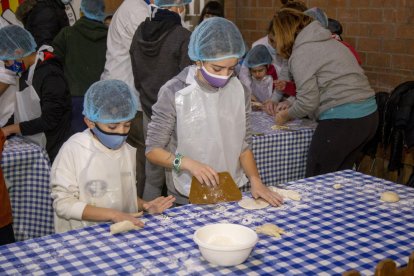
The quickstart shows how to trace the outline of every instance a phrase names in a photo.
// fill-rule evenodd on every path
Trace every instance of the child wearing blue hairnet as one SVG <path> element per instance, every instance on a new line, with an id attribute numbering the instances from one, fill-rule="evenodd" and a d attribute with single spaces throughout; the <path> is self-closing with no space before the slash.
<path id="1" fill-rule="evenodd" d="M 226 19 L 218 17 L 214 17 L 205 20 L 197 27 L 190 37 L 188 56 L 197 64 L 186 68 L 179 74 L 164 85 L 159 92 L 158 101 L 153 105 L 151 122 L 148 127 L 146 145 L 146 157 L 152 162 L 170 169 L 167 179 L 168 193 L 176 196 L 178 204 L 187 204 L 192 177 L 196 177 L 200 182 L 211 187 L 219 184 L 218 172 L 225 171 L 229 172 L 238 186 L 243 187 L 249 180 L 251 184 L 251 192 L 254 198 L 262 198 L 274 206 L 281 205 L 282 199 L 280 195 L 270 190 L 262 183 L 256 166 L 251 148 L 251 134 L 249 118 L 251 107 L 250 93 L 234 75 L 234 70 L 245 51 L 242 35 L 234 24 Z"/>
<path id="2" fill-rule="evenodd" d="M 63 145 L 52 167 L 51 178 L 53 205 L 55 213 L 54 218 L 56 232 L 63 232 L 106 221 L 118 222 L 126 220 L 133 222 L 136 226 L 143 226 L 143 222 L 134 216 L 138 211 L 143 210 L 153 213 L 160 213 L 173 205 L 174 197 L 160 197 L 147 203 L 136 196 L 135 173 L 135 155 L 136 149 L 125 143 L 133 119 L 137 111 L 137 99 L 126 83 L 118 80 L 103 80 L 95 83 L 89 88 L 85 95 L 83 112 L 88 129 L 74 135 Z"/>

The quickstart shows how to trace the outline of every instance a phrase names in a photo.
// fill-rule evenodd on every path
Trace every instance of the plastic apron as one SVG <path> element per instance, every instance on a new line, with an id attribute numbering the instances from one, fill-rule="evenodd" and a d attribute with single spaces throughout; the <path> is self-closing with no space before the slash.
<path id="1" fill-rule="evenodd" d="M 79 200 L 93 206 L 115 209 L 127 213 L 134 213 L 138 211 L 135 180 L 135 164 L 132 163 L 130 158 L 125 158 L 130 155 L 125 145 L 118 150 L 100 149 L 90 156 L 86 167 L 79 173 Z M 96 224 L 96 222 L 71 220 L 71 228 L 73 229 Z M 92 147 L 105 147 L 102 145 L 97 145 L 98 141 L 92 141 Z"/>
<path id="2" fill-rule="evenodd" d="M 5 69 L 3 64 L 0 60 L 0 81 L 10 85 L 4 93 L 0 97 L 0 127 L 3 127 L 14 113 L 16 92 L 17 90 L 16 81 L 17 83 L 17 77 L 15 73 L 9 70 Z"/>
<path id="3" fill-rule="evenodd" d="M 252 93 L 260 102 L 264 102 L 272 97 L 273 85 L 273 79 L 270 75 L 266 75 L 262 80 L 257 80 L 253 78 L 252 77 L 251 88 Z"/>
<path id="4" fill-rule="evenodd" d="M 245 97 L 243 88 L 240 82 L 237 78 L 233 77 L 225 87 L 220 89 L 216 92 L 211 92 L 205 91 L 195 82 L 183 89 L 177 92 L 175 96 L 175 101 L 177 116 L 177 152 L 210 166 L 218 172 L 227 171 L 231 174 L 239 188 L 247 183 L 247 179 L 243 172 L 239 159 L 242 152 L 246 131 Z M 178 174 L 173 171 L 173 180 L 175 187 L 179 193 L 188 197 L 191 184 L 192 176 L 188 171 L 182 171 Z"/>
<path id="5" fill-rule="evenodd" d="M 18 123 L 32 120 L 41 117 L 42 112 L 41 111 L 40 99 L 32 84 L 34 72 L 36 67 L 39 60 L 43 60 L 43 50 L 53 51 L 53 47 L 46 45 L 42 45 L 39 49 L 36 56 L 35 63 L 29 68 L 29 72 L 28 77 L 26 81 L 27 87 L 23 90 L 16 92 L 15 115 L 15 123 Z M 37 134 L 26 136 L 25 137 L 44 148 L 46 145 L 46 137 L 43 132 Z"/>

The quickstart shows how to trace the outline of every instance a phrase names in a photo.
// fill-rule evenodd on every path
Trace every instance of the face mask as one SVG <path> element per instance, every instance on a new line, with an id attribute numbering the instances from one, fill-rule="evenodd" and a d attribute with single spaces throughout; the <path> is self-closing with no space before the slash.
<path id="1" fill-rule="evenodd" d="M 61 2 L 65 5 L 69 4 L 72 0 L 61 0 Z"/>
<path id="2" fill-rule="evenodd" d="M 15 60 L 13 64 L 9 66 L 5 66 L 5 68 L 12 71 L 16 73 L 20 73 L 24 71 L 25 71 L 25 66 L 23 62 L 19 62 Z"/>
<path id="3" fill-rule="evenodd" d="M 109 133 L 102 130 L 95 124 L 95 128 L 92 128 L 91 130 L 102 144 L 108 148 L 111 149 L 115 150 L 120 148 L 125 142 L 127 138 L 128 134 Z"/>
<path id="4" fill-rule="evenodd" d="M 225 86 L 228 82 L 231 76 L 232 75 L 226 76 L 222 76 L 210 73 L 206 69 L 203 64 L 200 70 L 202 75 L 207 82 L 212 86 L 216 88 L 221 88 Z"/>

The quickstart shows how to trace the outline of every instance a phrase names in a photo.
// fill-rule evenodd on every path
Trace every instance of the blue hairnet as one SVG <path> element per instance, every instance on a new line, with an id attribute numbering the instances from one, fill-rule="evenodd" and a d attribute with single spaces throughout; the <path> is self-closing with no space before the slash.
<path id="1" fill-rule="evenodd" d="M 134 118 L 136 114 L 138 105 L 136 97 L 125 82 L 118 80 L 101 80 L 91 85 L 87 91 L 84 98 L 84 104 L 83 115 L 93 122 L 98 122 L 106 124 L 128 121 Z"/>
<path id="2" fill-rule="evenodd" d="M 27 56 L 36 51 L 36 43 L 32 35 L 26 30 L 19 26 L 15 25 L 11 25 L 0 28 L 0 60 L 15 60 Z"/>
<path id="3" fill-rule="evenodd" d="M 192 0 L 155 0 L 154 4 L 159 7 L 165 7 L 178 6 L 182 6 L 188 4 L 192 2 Z"/>
<path id="4" fill-rule="evenodd" d="M 82 0 L 80 8 L 82 12 L 85 16 L 86 17 L 90 19 L 99 21 L 103 21 L 105 17 L 105 5 L 104 0 Z"/>
<path id="5" fill-rule="evenodd" d="M 196 61 L 210 61 L 221 60 L 229 58 L 241 58 L 245 52 L 245 44 L 242 36 L 235 24 L 225 18 L 217 17 L 213 17 L 204 20 L 191 34 L 188 53 L 191 60 Z"/>
<path id="6" fill-rule="evenodd" d="M 244 64 L 249 68 L 257 67 L 263 65 L 267 65 L 272 63 L 272 57 L 268 50 L 266 46 L 262 45 L 257 45 L 251 49 L 247 54 L 244 60 Z"/>
<path id="7" fill-rule="evenodd" d="M 328 28 L 328 18 L 325 12 L 321 9 L 317 7 L 313 7 L 305 11 L 304 14 L 305 14 L 311 17 L 320 22 L 320 23 L 324 28 Z"/>

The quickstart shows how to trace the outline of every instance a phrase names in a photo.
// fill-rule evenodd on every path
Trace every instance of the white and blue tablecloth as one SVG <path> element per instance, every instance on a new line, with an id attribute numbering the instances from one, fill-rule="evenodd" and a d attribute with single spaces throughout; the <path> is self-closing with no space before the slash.
<path id="1" fill-rule="evenodd" d="M 50 195 L 50 162 L 46 151 L 42 148 L 21 137 L 17 136 L 7 140 L 2 156 L 1 166 L 7 183 L 13 214 L 13 226 L 16 240 L 20 241 L 22 240 L 49 235 L 54 233 L 52 199 Z"/>
<path id="2" fill-rule="evenodd" d="M 303 199 L 297 202 L 288 201 L 280 208 L 271 207 L 260 210 L 244 210 L 235 203 L 202 206 L 188 205 L 168 210 L 165 215 L 145 216 L 146 225 L 144 229 L 116 235 L 109 234 L 109 224 L 103 224 L 17 243 L 0 247 L 0 275 L 9 274 L 59 275 L 63 274 L 78 275 L 262 275 L 338 275 L 350 269 L 358 269 L 363 275 L 373 274 L 376 263 L 385 258 L 392 258 L 400 266 L 407 263 L 409 254 L 414 250 L 414 189 L 375 178 L 348 170 L 288 183 L 289 188 L 299 191 Z M 253 229 L 265 223 L 273 223 L 288 232 L 279 239 L 260 234 L 258 243 L 245 263 L 231 267 L 221 267 L 210 264 L 202 258 L 197 247 L 192 238 L 195 230 L 204 225 L 219 222 L 242 224 Z M 388 190 L 396 191 L 402 199 L 397 203 L 384 203 L 379 200 L 381 193 Z M 342 184 L 342 188 L 337 190 L 332 187 L 336 183 Z"/>
<path id="3" fill-rule="evenodd" d="M 308 150 L 316 124 L 308 120 L 296 120 L 287 124 L 289 128 L 288 130 L 273 130 L 272 128 L 275 124 L 273 117 L 267 115 L 263 112 L 251 112 L 251 124 L 254 135 L 253 138 L 253 148 L 252 148 L 258 169 L 263 183 L 267 185 L 275 185 L 298 179 L 305 177 L 306 162 Z"/>

